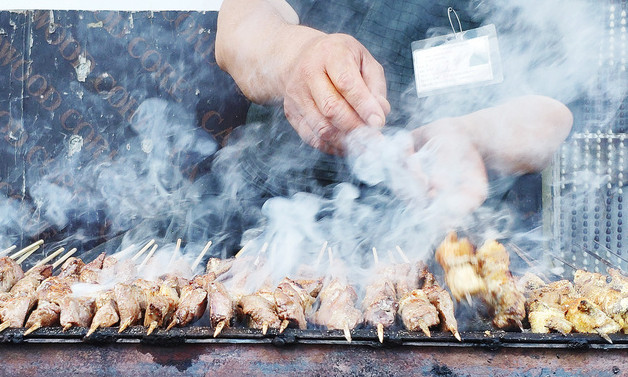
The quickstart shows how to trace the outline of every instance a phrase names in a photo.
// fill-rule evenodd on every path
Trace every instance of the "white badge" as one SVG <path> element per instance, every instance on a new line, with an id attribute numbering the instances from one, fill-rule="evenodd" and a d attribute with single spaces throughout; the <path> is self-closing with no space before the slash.
<path id="1" fill-rule="evenodd" d="M 469 87 L 500 83 L 503 79 L 495 25 L 489 25 L 474 29 L 463 31 L 457 15 L 453 9 L 449 7 L 448 12 L 454 34 L 446 35 L 419 41 L 412 42 L 414 68 L 417 92 L 419 97 L 425 97 L 430 95 L 464 89 Z M 461 32 L 455 32 L 451 18 L 452 11 L 456 15 Z"/>

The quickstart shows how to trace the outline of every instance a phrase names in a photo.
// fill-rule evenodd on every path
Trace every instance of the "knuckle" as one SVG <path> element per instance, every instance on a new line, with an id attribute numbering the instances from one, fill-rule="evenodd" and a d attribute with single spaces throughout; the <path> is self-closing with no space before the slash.
<path id="1" fill-rule="evenodd" d="M 324 116 L 328 118 L 334 117 L 339 114 L 341 108 L 341 104 L 339 99 L 331 95 L 327 97 L 322 101 L 322 106 L 321 111 Z"/>
<path id="2" fill-rule="evenodd" d="M 354 87 L 353 76 L 347 71 L 343 71 L 338 74 L 335 84 L 341 91 L 346 92 L 351 91 Z"/>

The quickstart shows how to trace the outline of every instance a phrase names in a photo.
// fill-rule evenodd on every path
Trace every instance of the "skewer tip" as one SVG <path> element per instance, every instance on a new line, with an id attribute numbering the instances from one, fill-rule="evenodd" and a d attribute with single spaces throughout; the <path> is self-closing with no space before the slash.
<path id="1" fill-rule="evenodd" d="M 353 342 L 352 341 L 352 338 L 350 329 L 348 324 L 345 323 L 343 330 L 344 334 L 344 336 L 349 343 Z"/>
<path id="2" fill-rule="evenodd" d="M 378 338 L 381 344 L 382 343 L 384 342 L 384 327 L 382 323 L 378 323 L 377 326 L 377 332 Z"/>
<path id="3" fill-rule="evenodd" d="M 119 329 L 118 333 L 121 333 L 129 327 L 131 323 L 131 319 L 127 320 L 123 323 L 121 325 Z"/>
<path id="4" fill-rule="evenodd" d="M 266 321 L 264 324 L 263 322 L 262 330 L 262 334 L 265 335 L 266 335 L 268 331 L 269 325 Z"/>
<path id="5" fill-rule="evenodd" d="M 167 331 L 171 330 L 172 328 L 178 324 L 178 320 L 175 318 L 174 318 L 167 327 L 166 330 Z"/>
<path id="6" fill-rule="evenodd" d="M 147 331 L 147 335 L 151 335 L 153 331 L 157 328 L 158 324 L 157 321 L 152 321 Z"/>
<path id="7" fill-rule="evenodd" d="M 279 333 L 283 333 L 283 332 L 288 326 L 290 322 L 289 321 L 289 320 L 284 319 L 281 324 L 279 329 Z"/>
<path id="8" fill-rule="evenodd" d="M 453 336 L 459 341 L 461 342 L 462 340 L 460 335 L 458 331 L 454 330 L 453 332 Z"/>
<path id="9" fill-rule="evenodd" d="M 426 336 L 431 337 L 431 334 L 428 326 L 422 321 L 420 321 L 419 324 L 419 326 Z"/>
<path id="10" fill-rule="evenodd" d="M 30 334 L 40 328 L 41 328 L 41 325 L 39 324 L 35 324 L 25 331 L 23 335 L 26 336 Z"/>
<path id="11" fill-rule="evenodd" d="M 5 330 L 10 327 L 10 322 L 5 322 L 1 324 L 0 325 L 0 333 L 4 331 Z"/>
<path id="12" fill-rule="evenodd" d="M 98 324 L 94 324 L 96 325 L 92 325 L 87 333 L 85 337 L 90 337 L 98 328 Z"/>
<path id="13" fill-rule="evenodd" d="M 610 344 L 613 344 L 613 342 L 607 333 L 601 333 L 600 331 L 599 335 Z"/>
<path id="14" fill-rule="evenodd" d="M 226 321 L 222 320 L 217 325 L 214 332 L 213 337 L 216 338 L 222 331 L 226 324 Z"/>
<path id="15" fill-rule="evenodd" d="M 64 332 L 71 328 L 72 326 L 72 324 L 66 324 L 63 328 L 63 330 Z"/>

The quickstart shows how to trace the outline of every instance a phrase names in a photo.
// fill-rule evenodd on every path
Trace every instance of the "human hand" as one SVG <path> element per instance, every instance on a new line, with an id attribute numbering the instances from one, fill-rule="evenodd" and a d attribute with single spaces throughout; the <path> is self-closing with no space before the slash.
<path id="1" fill-rule="evenodd" d="M 354 129 L 366 125 L 380 128 L 384 126 L 386 116 L 390 111 L 390 105 L 386 98 L 386 83 L 383 68 L 371 55 L 364 46 L 351 36 L 342 34 L 320 34 L 301 47 L 284 79 L 284 110 L 288 120 L 303 140 L 312 146 L 330 154 L 344 154 L 344 138 Z"/>

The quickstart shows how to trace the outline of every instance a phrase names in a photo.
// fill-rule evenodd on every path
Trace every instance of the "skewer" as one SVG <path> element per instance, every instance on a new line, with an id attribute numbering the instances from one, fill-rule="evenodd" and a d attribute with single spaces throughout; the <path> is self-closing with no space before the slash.
<path id="1" fill-rule="evenodd" d="M 225 320 L 221 320 L 217 325 L 214 332 L 213 337 L 216 338 L 222 331 L 226 324 L 226 322 Z"/>
<path id="2" fill-rule="evenodd" d="M 147 331 L 147 335 L 151 335 L 153 331 L 157 328 L 158 324 L 158 322 L 156 321 L 152 321 Z"/>
<path id="3" fill-rule="evenodd" d="M 152 238 L 143 248 L 138 251 L 131 259 L 133 261 L 137 260 L 140 256 L 150 248 L 155 242 L 154 238 L 153 240 Z"/>
<path id="4" fill-rule="evenodd" d="M 332 248 L 330 247 L 328 247 L 327 252 L 328 250 L 328 254 L 329 264 L 332 265 L 333 263 L 333 255 Z"/>
<path id="5" fill-rule="evenodd" d="M 64 251 L 66 250 L 64 249 L 66 248 L 62 247 L 60 248 L 51 254 L 47 257 L 36 263 L 33 267 L 38 267 L 43 265 L 55 258 Z"/>
<path id="6" fill-rule="evenodd" d="M 378 338 L 381 344 L 382 343 L 384 342 L 384 327 L 382 323 L 378 323 L 377 326 L 377 332 Z"/>
<path id="7" fill-rule="evenodd" d="M 53 263 L 53 269 L 55 269 L 64 262 L 70 257 L 77 251 L 77 248 L 73 248 L 70 250 L 60 258 L 60 259 Z"/>
<path id="8" fill-rule="evenodd" d="M 578 270 L 578 268 L 566 261 L 559 257 L 555 255 L 552 255 L 553 258 L 557 260 L 576 271 Z M 584 269 L 585 271 L 587 270 L 585 269 Z"/>
<path id="9" fill-rule="evenodd" d="M 5 330 L 10 327 L 10 322 L 8 321 L 6 322 L 5 322 L 1 324 L 0 325 L 0 333 L 4 331 Z"/>
<path id="10" fill-rule="evenodd" d="M 138 270 L 142 268 L 146 265 L 148 261 L 153 255 L 158 247 L 158 245 L 157 244 L 153 245 L 153 246 L 151 250 L 144 259 L 138 268 Z"/>
<path id="11" fill-rule="evenodd" d="M 429 328 L 424 321 L 423 321 L 419 319 L 418 322 L 419 322 L 419 326 L 426 336 L 431 337 L 431 334 Z"/>
<path id="12" fill-rule="evenodd" d="M 173 318 L 173 319 L 170 323 L 166 328 L 166 331 L 170 331 L 178 322 L 179 321 L 175 318 Z"/>
<path id="13" fill-rule="evenodd" d="M 0 251 L 0 257 L 5 255 L 9 253 L 14 250 L 17 246 L 15 245 L 13 245 L 8 248 L 3 250 L 4 251 Z"/>
<path id="14" fill-rule="evenodd" d="M 505 246 L 512 250 L 530 267 L 538 267 L 538 263 L 534 264 L 529 257 L 526 252 L 525 252 L 519 247 L 513 243 L 509 241 Z M 542 272 L 537 273 L 541 279 L 546 282 L 547 282 L 551 281 Z"/>
<path id="15" fill-rule="evenodd" d="M 31 255 L 36 251 L 39 249 L 39 245 L 38 247 L 32 249 L 24 254 L 17 260 L 16 261 L 17 264 L 21 264 Z"/>
<path id="16" fill-rule="evenodd" d="M 28 252 L 32 249 L 38 249 L 44 242 L 43 240 L 39 240 L 25 247 L 9 257 L 10 258 L 15 260 L 15 259 L 24 254 Z"/>
<path id="17" fill-rule="evenodd" d="M 604 246 L 598 242 L 594 240 L 592 241 L 601 247 L 606 251 L 619 259 L 624 262 L 628 263 L 628 259 L 623 258 L 623 257 L 610 249 Z"/>
<path id="18" fill-rule="evenodd" d="M 258 266 L 258 265 L 260 261 L 260 257 L 265 254 L 269 246 L 269 242 L 265 242 L 259 252 L 254 263 L 254 266 Z"/>
<path id="19" fill-rule="evenodd" d="M 62 331 L 64 332 L 68 330 L 72 327 L 72 324 L 67 324 L 63 327 Z"/>
<path id="20" fill-rule="evenodd" d="M 350 344 L 352 342 L 352 338 L 349 326 L 346 322 L 344 325 L 343 332 L 346 339 Z"/>
<path id="21" fill-rule="evenodd" d="M 205 246 L 201 252 L 193 263 L 191 267 L 192 272 L 195 268 L 196 268 L 211 246 L 212 245 L 212 241 L 210 240 Z"/>
<path id="22" fill-rule="evenodd" d="M 29 328 L 30 329 L 25 330 L 25 331 L 23 335 L 26 336 L 37 330 L 42 327 L 40 324 L 34 324 L 34 325 Z"/>
<path id="23" fill-rule="evenodd" d="M 410 261 L 406 255 L 400 247 L 401 246 L 396 245 L 396 247 L 395 247 L 398 253 L 401 257 L 404 262 L 406 263 L 410 263 Z"/>
<path id="24" fill-rule="evenodd" d="M 585 247 L 583 245 L 575 244 L 577 246 L 582 250 L 595 258 L 604 264 L 608 267 L 613 268 L 615 268 L 615 266 L 610 262 L 604 258 L 601 257 L 595 253 L 589 250 Z"/>
<path id="25" fill-rule="evenodd" d="M 265 335 L 266 335 L 269 327 L 269 324 L 266 322 L 264 322 L 262 326 L 262 334 Z"/>
<path id="26" fill-rule="evenodd" d="M 285 319 L 281 322 L 281 324 L 279 330 L 280 335 L 288 326 L 290 322 L 289 320 Z"/>
<path id="27" fill-rule="evenodd" d="M 316 262 L 316 266 L 319 266 L 325 251 L 326 250 L 328 245 L 328 241 L 325 241 L 321 249 L 318 254 L 318 256 Z"/>
<path id="28" fill-rule="evenodd" d="M 375 265 L 378 265 L 379 261 L 378 255 L 377 251 L 375 247 L 373 247 L 372 250 L 373 255 L 374 259 Z"/>
<path id="29" fill-rule="evenodd" d="M 129 327 L 132 322 L 132 319 L 129 319 L 120 325 L 120 327 L 118 333 L 122 333 L 125 329 Z"/>
<path id="30" fill-rule="evenodd" d="M 176 256 L 179 252 L 181 244 L 181 240 L 182 239 L 178 238 L 173 252 L 170 260 L 168 264 L 170 267 L 174 261 Z"/>
<path id="31" fill-rule="evenodd" d="M 251 245 L 252 241 L 253 240 L 250 240 L 235 254 L 234 258 L 237 258 Z"/>

